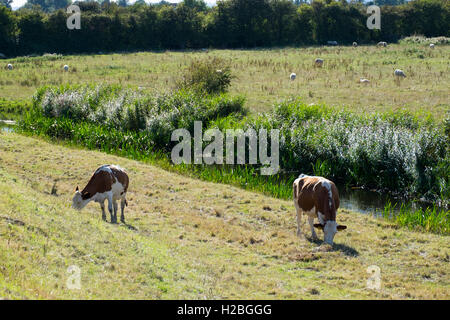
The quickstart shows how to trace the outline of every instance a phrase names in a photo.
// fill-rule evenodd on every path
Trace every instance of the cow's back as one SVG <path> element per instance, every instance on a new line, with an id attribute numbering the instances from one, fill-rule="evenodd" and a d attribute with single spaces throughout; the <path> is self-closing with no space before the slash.
<path id="1" fill-rule="evenodd" d="M 304 211 L 310 211 L 314 209 L 317 214 L 319 212 L 324 215 L 326 220 L 336 220 L 336 212 L 340 204 L 338 190 L 334 183 L 331 181 L 322 177 L 305 176 L 303 175 L 294 181 L 294 200 L 299 207 Z"/>
<path id="2" fill-rule="evenodd" d="M 111 165 L 110 168 L 115 179 L 122 185 L 124 190 L 123 192 L 126 193 L 129 185 L 129 178 L 127 174 L 122 168 L 115 166 Z"/>

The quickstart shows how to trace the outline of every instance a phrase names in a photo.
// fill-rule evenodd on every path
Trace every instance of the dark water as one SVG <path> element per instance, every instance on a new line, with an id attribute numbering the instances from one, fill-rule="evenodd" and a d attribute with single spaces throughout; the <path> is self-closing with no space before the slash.
<path id="1" fill-rule="evenodd" d="M 381 216 L 385 210 L 386 206 L 390 203 L 389 210 L 390 214 L 395 214 L 399 212 L 402 207 L 417 210 L 421 209 L 425 211 L 428 208 L 432 209 L 434 208 L 439 212 L 448 210 L 448 207 L 444 206 L 440 203 L 435 203 L 396 196 L 392 194 L 361 188 L 353 188 L 336 184 L 339 192 L 340 208 L 376 216 Z M 283 174 L 284 181 L 294 181 L 295 177 L 287 174 Z"/>
<path id="2" fill-rule="evenodd" d="M 7 132 L 12 132 L 14 130 L 15 122 L 10 120 L 0 120 L 0 131 Z"/>
<path id="3" fill-rule="evenodd" d="M 366 214 L 377 215 L 377 216 L 382 214 L 386 205 L 390 202 L 395 207 L 392 211 L 395 213 L 402 205 L 416 209 L 422 208 L 423 209 L 432 206 L 432 204 L 423 202 L 412 201 L 404 198 L 395 197 L 385 193 L 361 189 L 351 189 L 338 186 L 340 197 L 340 207 L 354 211 L 357 211 Z"/>

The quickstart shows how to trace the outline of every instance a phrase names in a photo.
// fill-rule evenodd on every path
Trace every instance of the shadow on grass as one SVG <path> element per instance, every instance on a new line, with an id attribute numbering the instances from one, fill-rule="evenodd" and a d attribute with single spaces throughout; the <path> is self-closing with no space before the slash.
<path id="1" fill-rule="evenodd" d="M 344 253 L 345 255 L 355 257 L 359 256 L 359 252 L 355 249 L 351 247 L 344 244 L 334 244 L 333 247 L 334 250 L 338 250 Z"/>
<path id="2" fill-rule="evenodd" d="M 338 244 L 334 243 L 332 247 L 329 247 L 334 251 L 339 251 L 343 252 L 346 256 L 356 257 L 359 256 L 359 252 L 355 249 L 347 245 L 343 244 Z M 311 237 L 305 237 L 307 241 L 308 241 L 317 245 L 320 246 L 324 244 L 323 240 L 319 239 L 314 239 Z"/>
<path id="3" fill-rule="evenodd" d="M 128 229 L 130 230 L 137 231 L 138 231 L 138 229 L 132 225 L 129 224 L 125 222 L 122 222 L 122 225 Z"/>

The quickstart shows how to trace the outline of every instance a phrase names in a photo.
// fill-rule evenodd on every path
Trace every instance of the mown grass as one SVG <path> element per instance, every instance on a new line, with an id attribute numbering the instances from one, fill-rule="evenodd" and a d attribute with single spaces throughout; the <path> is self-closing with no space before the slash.
<path id="1" fill-rule="evenodd" d="M 150 92 L 160 92 L 174 88 L 178 80 L 193 61 L 217 57 L 229 62 L 231 66 L 231 72 L 236 76 L 230 89 L 232 95 L 245 95 L 251 112 L 267 112 L 275 102 L 292 97 L 302 97 L 306 104 L 319 103 L 340 107 L 345 106 L 350 110 L 363 113 L 374 111 L 388 111 L 406 109 L 413 113 L 429 113 L 438 120 L 443 117 L 449 108 L 448 96 L 450 51 L 448 45 L 438 44 L 434 50 L 430 50 L 427 43 L 404 43 L 402 44 L 391 44 L 386 48 L 379 48 L 375 46 L 343 47 L 323 47 L 283 48 L 252 50 L 216 50 L 187 52 L 145 52 L 87 55 L 65 56 L 21 57 L 2 61 L 5 65 L 10 62 L 15 66 L 11 72 L 0 67 L 0 90 L 2 97 L 10 100 L 29 99 L 36 89 L 44 85 L 79 84 L 95 82 L 104 82 L 142 88 Z M 404 70 L 408 76 L 398 86 L 395 81 L 393 71 L 398 68 Z M 316 57 L 324 58 L 324 68 L 315 68 L 313 62 Z M 366 78 L 371 81 L 369 85 L 359 84 L 359 78 Z M 289 76 L 294 71 L 297 75 L 296 81 L 290 81 Z M 63 67 L 66 63 L 70 66 L 69 72 L 64 72 Z"/>
<path id="2" fill-rule="evenodd" d="M 393 223 L 341 209 L 337 219 L 349 228 L 335 237 L 335 247 L 317 246 L 321 243 L 311 241 L 305 218 L 302 227 L 307 237 L 297 238 L 293 202 L 271 198 L 224 185 L 199 181 L 139 162 L 94 151 L 88 151 L 17 134 L 0 132 L 0 199 L 2 206 L 0 217 L 0 296 L 5 298 L 58 299 L 62 298 L 111 299 L 243 299 L 449 299 L 448 237 L 400 229 Z M 106 163 L 115 163 L 127 168 L 131 181 L 126 212 L 127 225 L 113 225 L 102 221 L 99 205 L 90 204 L 82 213 L 70 209 L 70 200 L 76 186 L 86 183 L 95 167 Z M 381 269 L 381 290 L 371 290 L 366 287 L 368 277 L 367 266 L 376 265 Z M 81 270 L 81 290 L 69 290 L 66 285 L 69 274 L 66 268 L 76 264 Z"/>

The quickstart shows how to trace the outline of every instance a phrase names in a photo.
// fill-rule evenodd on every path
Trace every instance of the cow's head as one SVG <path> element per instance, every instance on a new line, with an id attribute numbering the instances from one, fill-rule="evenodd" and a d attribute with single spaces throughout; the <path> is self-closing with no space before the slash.
<path id="1" fill-rule="evenodd" d="M 324 233 L 324 242 L 329 244 L 332 245 L 335 234 L 339 231 L 345 230 L 347 227 L 343 225 L 339 225 L 335 222 L 337 221 L 327 220 L 324 225 L 320 224 L 314 224 L 315 227 L 318 228 L 322 229 Z"/>
<path id="2" fill-rule="evenodd" d="M 90 200 L 90 195 L 87 193 L 82 194 L 79 190 L 78 185 L 77 187 L 72 202 L 72 207 L 75 209 L 79 210 L 83 209 L 89 202 Z"/>

